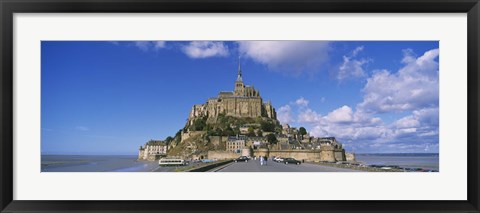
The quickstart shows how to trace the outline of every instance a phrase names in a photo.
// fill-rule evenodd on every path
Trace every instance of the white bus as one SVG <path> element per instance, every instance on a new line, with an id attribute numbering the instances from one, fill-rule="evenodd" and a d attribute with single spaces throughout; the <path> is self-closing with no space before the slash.
<path id="1" fill-rule="evenodd" d="M 187 164 L 187 162 L 185 160 L 177 158 L 163 158 L 159 160 L 159 166 L 183 166 Z"/>

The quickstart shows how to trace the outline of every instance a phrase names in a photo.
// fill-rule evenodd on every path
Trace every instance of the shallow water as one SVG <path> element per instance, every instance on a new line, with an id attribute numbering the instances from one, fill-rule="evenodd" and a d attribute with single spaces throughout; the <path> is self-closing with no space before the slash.
<path id="1" fill-rule="evenodd" d="M 157 162 L 151 162 L 137 161 L 137 156 L 131 155 L 42 155 L 41 160 L 41 172 L 148 172 L 158 167 Z"/>
<path id="2" fill-rule="evenodd" d="M 439 154 L 421 153 L 403 153 L 399 154 L 356 154 L 356 161 L 364 163 L 370 165 L 395 165 L 406 168 L 417 168 L 428 169 L 439 170 Z"/>

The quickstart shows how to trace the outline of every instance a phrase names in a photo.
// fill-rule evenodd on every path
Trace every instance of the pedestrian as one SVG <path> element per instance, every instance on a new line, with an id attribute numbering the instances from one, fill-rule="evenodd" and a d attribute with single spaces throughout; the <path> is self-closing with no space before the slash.
<path id="1" fill-rule="evenodd" d="M 263 167 L 264 161 L 263 156 L 260 156 L 260 163 Z"/>
<path id="2" fill-rule="evenodd" d="M 264 164 L 267 165 L 268 158 L 265 156 L 265 159 Z"/>

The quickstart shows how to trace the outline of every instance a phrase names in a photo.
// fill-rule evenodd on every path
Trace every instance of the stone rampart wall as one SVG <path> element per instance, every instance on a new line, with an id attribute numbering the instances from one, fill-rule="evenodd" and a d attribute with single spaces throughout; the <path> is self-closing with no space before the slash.
<path id="1" fill-rule="evenodd" d="M 344 161 L 345 159 L 341 157 L 345 155 L 340 150 L 336 151 L 332 148 L 325 147 L 320 150 L 277 150 L 255 149 L 253 155 L 256 156 L 262 156 L 273 157 L 273 156 L 294 158 L 298 160 L 313 161 L 332 161 L 330 162 L 339 161 Z"/>
<path id="2" fill-rule="evenodd" d="M 253 151 L 253 156 L 264 156 L 271 157 L 275 156 L 282 157 L 290 157 L 294 158 L 298 160 L 315 161 L 321 160 L 320 151 L 315 151 L 293 150 L 280 150 L 270 151 L 266 149 L 258 149 Z M 238 158 L 241 154 L 236 153 L 229 151 L 208 151 L 208 159 L 229 159 Z M 333 150 L 330 155 L 329 161 L 335 161 Z"/>
<path id="3" fill-rule="evenodd" d="M 338 161 L 345 161 L 346 159 L 345 152 L 342 148 L 341 150 L 335 150 L 334 156 L 335 154 L 335 160 Z"/>
<path id="4" fill-rule="evenodd" d="M 356 161 L 355 154 L 353 153 L 348 153 L 344 154 L 346 155 L 346 161 L 352 161 L 352 162 Z"/>
<path id="5" fill-rule="evenodd" d="M 240 157 L 240 154 L 228 151 L 208 151 L 208 159 L 232 159 Z"/>

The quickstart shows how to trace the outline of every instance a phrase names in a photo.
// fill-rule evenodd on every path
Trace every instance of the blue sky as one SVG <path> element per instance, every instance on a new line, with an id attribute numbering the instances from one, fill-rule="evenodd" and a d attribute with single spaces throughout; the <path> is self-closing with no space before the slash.
<path id="1" fill-rule="evenodd" d="M 168 41 L 123 41 L 119 42 L 97 41 L 42 41 L 41 116 L 41 149 L 43 154 L 136 154 L 139 146 L 151 139 L 164 139 L 183 127 L 193 104 L 204 104 L 209 97 L 215 97 L 219 91 L 229 91 L 233 90 L 240 55 L 244 82 L 257 88 L 265 101 L 272 101 L 280 121 L 297 127 L 304 126 L 314 136 L 334 136 L 350 151 L 367 153 L 438 152 L 438 119 L 439 45 L 437 41 L 344 41 L 340 42 L 312 41 L 189 41 L 178 42 Z"/>

